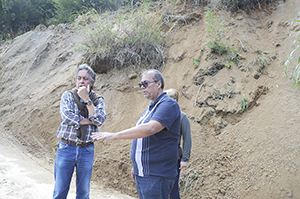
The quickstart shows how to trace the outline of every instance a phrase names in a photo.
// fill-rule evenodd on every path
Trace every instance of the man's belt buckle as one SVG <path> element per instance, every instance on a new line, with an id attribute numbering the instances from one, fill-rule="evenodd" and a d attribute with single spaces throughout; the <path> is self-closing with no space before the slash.
<path id="1" fill-rule="evenodd" d="M 74 144 L 78 147 L 82 147 L 83 144 L 79 142 L 77 142 Z"/>

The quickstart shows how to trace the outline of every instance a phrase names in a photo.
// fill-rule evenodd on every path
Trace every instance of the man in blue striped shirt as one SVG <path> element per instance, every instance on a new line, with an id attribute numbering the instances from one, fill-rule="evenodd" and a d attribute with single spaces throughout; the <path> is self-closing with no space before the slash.
<path id="1" fill-rule="evenodd" d="M 140 199 L 168 199 L 170 192 L 173 187 L 177 173 L 177 156 L 179 137 L 181 112 L 178 104 L 175 100 L 171 98 L 163 91 L 164 87 L 164 78 L 158 70 L 151 69 L 146 71 L 142 75 L 142 80 L 139 85 L 143 92 L 145 98 L 151 101 L 148 107 L 141 116 L 135 127 L 115 133 L 104 132 L 98 133 L 93 133 L 92 138 L 96 140 L 103 139 L 113 140 L 122 139 L 133 139 L 131 149 L 130 155 L 133 167 L 132 172 L 132 177 L 136 184 L 136 186 Z"/>
<path id="2" fill-rule="evenodd" d="M 67 197 L 74 169 L 76 166 L 76 199 L 85 199 L 89 198 L 90 186 L 93 165 L 94 153 L 94 141 L 91 137 L 91 132 L 97 132 L 98 128 L 97 127 L 102 125 L 106 118 L 106 114 L 103 97 L 92 91 L 96 76 L 93 70 L 86 63 L 78 67 L 76 71 L 76 88 L 69 91 L 64 92 L 61 98 L 60 109 L 61 119 L 61 123 L 56 135 L 60 140 L 58 145 L 54 171 L 55 185 L 53 195 L 53 199 L 64 199 Z"/>

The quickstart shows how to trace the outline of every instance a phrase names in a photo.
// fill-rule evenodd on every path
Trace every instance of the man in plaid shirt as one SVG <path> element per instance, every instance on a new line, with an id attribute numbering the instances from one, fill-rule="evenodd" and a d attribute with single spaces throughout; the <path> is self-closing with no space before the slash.
<path id="1" fill-rule="evenodd" d="M 76 166 L 76 198 L 78 199 L 89 198 L 90 186 L 94 157 L 94 141 L 91 137 L 91 132 L 98 132 L 98 127 L 102 125 L 106 118 L 105 106 L 103 98 L 92 90 L 96 76 L 92 68 L 91 68 L 86 64 L 81 64 L 76 71 L 76 88 L 69 91 L 64 92 L 61 98 L 60 109 L 61 119 L 61 123 L 56 135 L 60 140 L 58 145 L 54 171 L 55 185 L 53 195 L 53 199 L 64 199 L 67 197 L 74 169 Z"/>

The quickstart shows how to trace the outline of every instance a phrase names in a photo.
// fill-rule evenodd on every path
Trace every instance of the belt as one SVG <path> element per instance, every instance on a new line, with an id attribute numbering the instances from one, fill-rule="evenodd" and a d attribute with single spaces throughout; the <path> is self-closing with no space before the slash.
<path id="1" fill-rule="evenodd" d="M 83 143 L 79 143 L 72 141 L 62 138 L 61 137 L 61 141 L 68 144 L 79 147 L 83 147 L 93 144 L 93 142 Z"/>

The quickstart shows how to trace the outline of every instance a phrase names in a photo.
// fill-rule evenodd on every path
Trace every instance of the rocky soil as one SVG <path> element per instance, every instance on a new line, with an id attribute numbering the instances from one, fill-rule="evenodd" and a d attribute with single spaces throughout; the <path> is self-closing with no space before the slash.
<path id="1" fill-rule="evenodd" d="M 191 5 L 178 5 L 172 10 L 172 14 L 183 17 L 176 18 L 166 29 L 168 40 L 167 63 L 165 68 L 162 72 L 165 78 L 166 89 L 174 88 L 180 91 L 179 102 L 181 108 L 190 118 L 192 129 L 192 152 L 188 167 L 181 172 L 180 186 L 182 198 L 300 198 L 300 160 L 299 118 L 299 89 L 291 88 L 292 80 L 284 75 L 284 63 L 289 56 L 295 36 L 288 37 L 292 30 L 300 30 L 300 25 L 289 26 L 300 10 L 300 4 L 295 0 L 290 0 L 268 8 L 264 7 L 260 10 L 249 13 L 244 11 L 232 12 L 218 10 L 219 17 L 226 22 L 228 28 L 222 41 L 238 52 L 230 58 L 239 61 L 232 64 L 223 57 L 213 56 L 205 45 L 207 41 L 203 18 L 206 10 L 213 8 L 211 4 L 201 8 Z M 82 59 L 82 53 L 73 50 L 74 46 L 82 41 L 80 30 L 74 25 L 62 25 L 47 27 L 41 27 L 0 45 L 0 129 L 1 161 L 8 153 L 1 152 L 7 147 L 15 149 L 10 154 L 18 159 L 20 153 L 24 155 L 22 162 L 31 161 L 25 169 L 52 174 L 58 140 L 55 135 L 60 122 L 59 107 L 60 98 L 63 92 L 74 87 L 74 71 Z M 95 90 L 104 96 L 108 118 L 100 130 L 113 132 L 134 126 L 140 115 L 149 103 L 143 96 L 137 84 L 140 80 L 140 75 L 143 69 L 132 68 L 120 70 L 111 70 L 105 74 L 97 74 Z M 131 163 L 129 157 L 131 140 L 121 141 L 100 141 L 96 143 L 96 150 L 93 183 L 96 187 L 116 190 L 124 194 L 137 198 L 135 186 L 130 177 Z M 0 179 L 1 188 L 17 179 L 4 175 Z M 194 58 L 200 58 L 200 65 L 196 68 L 193 64 Z M 294 67 L 290 65 L 287 72 L 291 77 Z M 0 172 L 4 173 L 8 170 L 0 164 Z M 30 192 L 34 191 L 26 185 L 22 189 Z M 53 180 L 47 180 L 47 184 L 53 185 Z M 98 193 L 95 187 L 91 192 Z M 100 198 L 99 194 L 93 197 Z"/>

